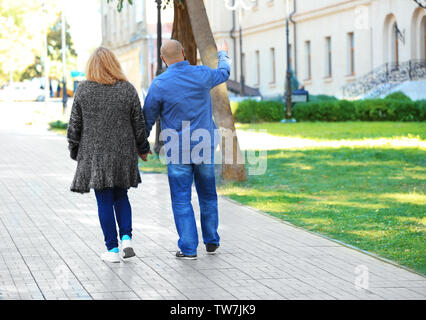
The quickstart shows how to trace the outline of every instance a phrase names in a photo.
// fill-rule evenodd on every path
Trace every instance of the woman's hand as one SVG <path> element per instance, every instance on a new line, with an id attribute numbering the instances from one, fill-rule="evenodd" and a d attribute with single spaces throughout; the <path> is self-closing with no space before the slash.
<path id="1" fill-rule="evenodd" d="M 148 154 L 152 154 L 152 153 L 151 149 L 148 153 L 144 154 L 142 154 L 138 153 L 138 154 L 142 160 L 146 162 L 147 160 Z"/>

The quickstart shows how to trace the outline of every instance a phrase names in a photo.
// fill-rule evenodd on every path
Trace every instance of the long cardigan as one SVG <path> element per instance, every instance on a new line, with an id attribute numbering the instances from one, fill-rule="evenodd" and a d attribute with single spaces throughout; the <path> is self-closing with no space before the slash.
<path id="1" fill-rule="evenodd" d="M 141 180 L 138 164 L 138 153 L 143 154 L 148 153 L 150 148 L 146 135 L 145 121 L 137 92 L 133 85 L 128 82 L 120 81 L 112 85 L 106 85 L 90 81 L 85 81 L 79 84 L 74 99 L 67 134 L 68 146 L 71 158 L 77 161 L 77 167 L 70 191 L 82 193 L 90 192 L 90 189 L 101 189 L 115 187 L 128 188 L 137 187 Z"/>

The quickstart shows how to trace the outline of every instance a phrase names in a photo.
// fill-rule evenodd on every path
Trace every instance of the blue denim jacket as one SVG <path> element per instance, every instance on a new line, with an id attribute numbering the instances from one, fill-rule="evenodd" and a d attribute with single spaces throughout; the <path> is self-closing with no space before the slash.
<path id="1" fill-rule="evenodd" d="M 182 140 L 182 134 L 191 136 L 194 131 L 198 129 L 205 129 L 210 133 L 211 147 L 214 148 L 214 130 L 216 127 L 213 120 L 210 90 L 214 87 L 228 80 L 230 75 L 230 59 L 228 55 L 225 51 L 219 51 L 218 56 L 219 60 L 217 69 L 213 69 L 206 66 L 191 66 L 188 61 L 179 62 L 169 66 L 166 72 L 158 76 L 153 80 L 144 103 L 143 110 L 146 123 L 147 135 L 148 136 L 159 114 L 161 118 L 161 130 L 171 129 L 176 131 L 179 137 L 179 153 L 191 151 L 200 141 L 203 141 L 203 137 L 199 137 L 199 140 L 190 140 L 190 150 L 184 149 L 185 144 Z M 179 158 L 183 160 L 181 163 L 187 163 L 180 154 Z M 189 122 L 189 126 L 183 126 L 183 122 Z M 189 163 L 193 163 L 192 158 Z"/>

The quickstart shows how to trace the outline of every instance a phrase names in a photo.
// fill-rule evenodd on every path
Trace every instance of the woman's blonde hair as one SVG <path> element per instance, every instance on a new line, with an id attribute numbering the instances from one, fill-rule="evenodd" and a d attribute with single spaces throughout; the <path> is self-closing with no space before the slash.
<path id="1" fill-rule="evenodd" d="M 86 70 L 86 76 L 87 80 L 109 85 L 114 84 L 118 81 L 127 81 L 127 79 L 123 72 L 120 64 L 114 53 L 110 50 L 104 47 L 98 47 L 92 54 L 89 59 L 87 63 Z"/>

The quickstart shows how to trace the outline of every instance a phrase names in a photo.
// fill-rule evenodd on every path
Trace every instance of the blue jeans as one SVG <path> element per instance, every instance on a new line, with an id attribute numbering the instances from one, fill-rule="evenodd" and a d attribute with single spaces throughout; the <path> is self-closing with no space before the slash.
<path id="1" fill-rule="evenodd" d="M 217 232 L 218 226 L 218 214 L 217 197 L 215 181 L 214 164 L 168 164 L 168 176 L 170 188 L 173 213 L 176 226 L 179 237 L 178 246 L 181 252 L 186 255 L 197 255 L 198 236 L 195 218 L 193 208 L 191 202 L 191 192 L 193 180 L 194 181 L 197 192 L 200 206 L 201 227 L 204 244 L 210 243 L 219 245 L 220 238 Z"/>
<path id="2" fill-rule="evenodd" d="M 119 227 L 120 240 L 125 235 L 132 236 L 132 227 L 131 208 L 127 194 L 127 189 L 115 187 L 113 188 L 108 188 L 99 190 L 95 190 L 95 194 L 98 206 L 98 213 L 102 230 L 104 235 L 105 243 L 108 250 L 118 247 L 116 224 L 116 220 Z M 115 209 L 115 215 L 113 214 Z"/>

